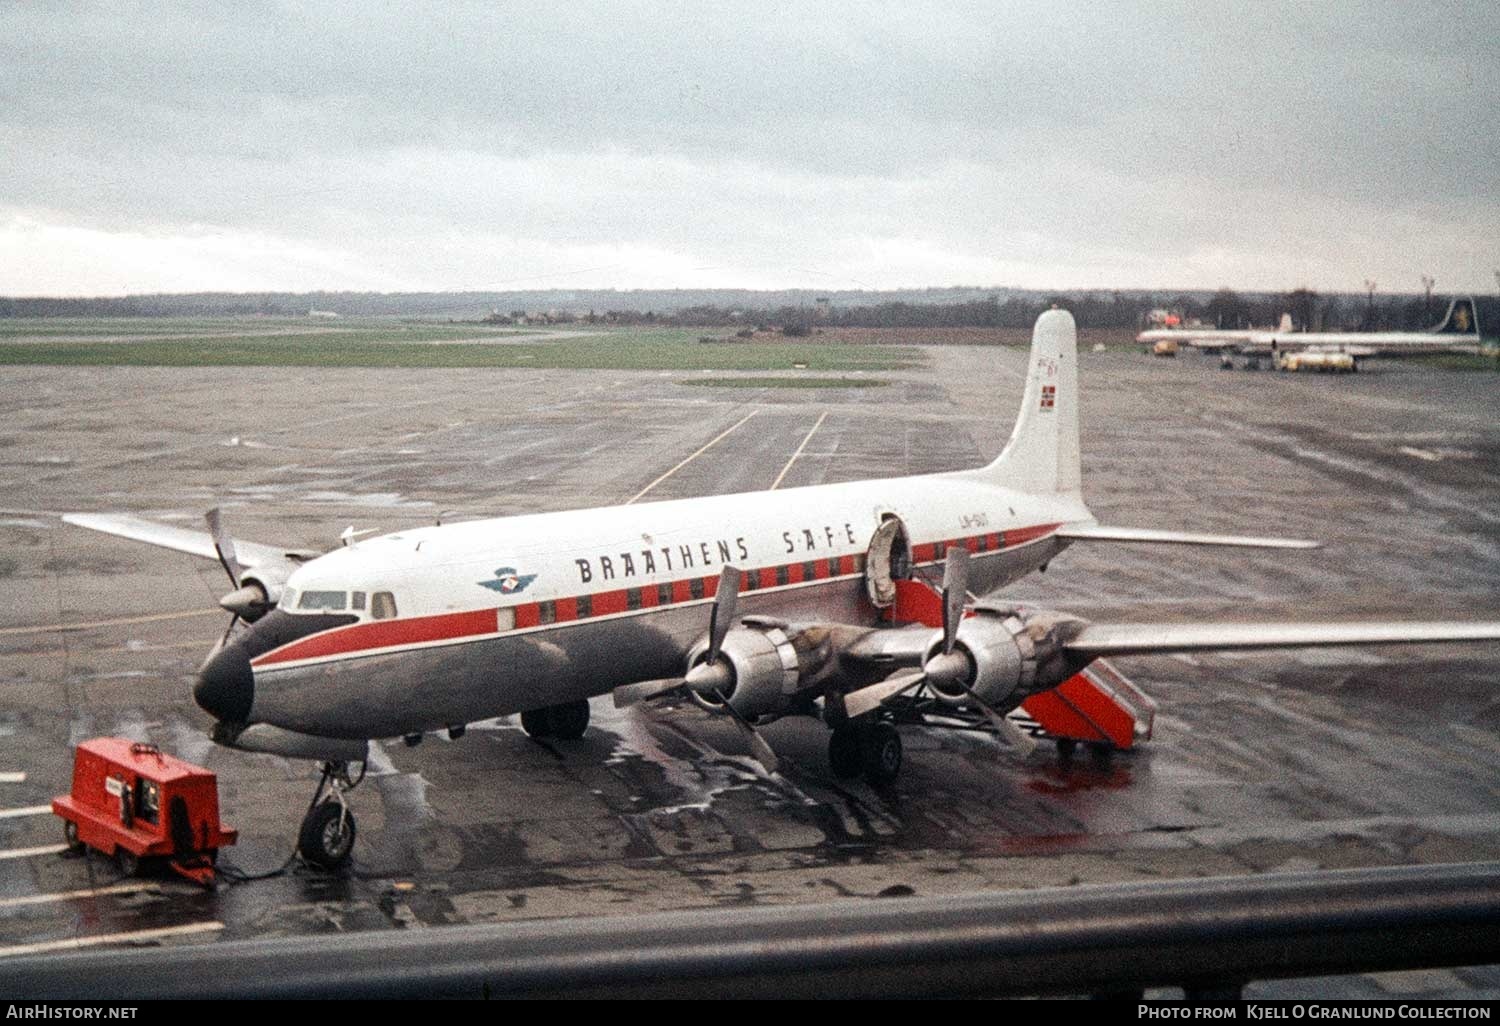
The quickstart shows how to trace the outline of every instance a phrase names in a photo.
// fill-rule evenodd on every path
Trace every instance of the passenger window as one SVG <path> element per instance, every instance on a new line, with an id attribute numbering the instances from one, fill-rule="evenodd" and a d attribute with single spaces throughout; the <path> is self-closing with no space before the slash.
<path id="1" fill-rule="evenodd" d="M 374 619 L 384 619 L 397 617 L 397 610 L 393 594 L 389 592 L 376 592 L 371 598 L 371 614 Z"/>

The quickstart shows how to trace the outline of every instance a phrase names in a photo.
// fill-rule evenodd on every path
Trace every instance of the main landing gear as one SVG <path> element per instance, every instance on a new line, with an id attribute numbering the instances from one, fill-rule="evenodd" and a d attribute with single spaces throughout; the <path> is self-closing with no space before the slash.
<path id="1" fill-rule="evenodd" d="M 846 780 L 862 774 L 869 783 L 877 785 L 891 783 L 898 775 L 902 764 L 903 748 L 899 732 L 891 722 L 881 720 L 871 723 L 847 723 L 833 728 L 829 741 L 829 761 L 835 776 Z"/>
<path id="2" fill-rule="evenodd" d="M 577 740 L 583 737 L 590 722 L 590 708 L 587 699 L 530 710 L 521 713 L 521 725 L 526 734 L 533 739 Z"/>
<path id="3" fill-rule="evenodd" d="M 361 762 L 358 776 L 351 776 L 349 764 L 345 762 L 324 762 L 321 779 L 300 827 L 298 849 L 304 860 L 321 868 L 331 870 L 341 866 L 350 858 L 356 838 L 356 823 L 345 796 L 363 781 L 367 765 Z"/>

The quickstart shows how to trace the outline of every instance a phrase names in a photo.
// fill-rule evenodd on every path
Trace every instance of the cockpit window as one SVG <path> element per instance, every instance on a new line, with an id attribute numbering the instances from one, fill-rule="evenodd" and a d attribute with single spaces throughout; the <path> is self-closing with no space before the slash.
<path id="1" fill-rule="evenodd" d="M 289 588 L 284 588 L 280 601 L 280 606 L 285 609 L 295 609 L 299 593 L 295 589 Z"/>
<path id="2" fill-rule="evenodd" d="M 298 606 L 299 610 L 340 611 L 346 608 L 347 602 L 347 594 L 340 591 L 319 591 L 310 590 L 302 592 Z"/>
<path id="3" fill-rule="evenodd" d="M 351 609 L 355 611 L 364 611 L 366 604 L 366 593 L 362 591 L 355 591 L 351 593 L 352 596 Z"/>
<path id="4" fill-rule="evenodd" d="M 375 592 L 371 598 L 371 614 L 374 619 L 394 618 L 397 614 L 396 604 L 393 594 L 389 592 Z"/>

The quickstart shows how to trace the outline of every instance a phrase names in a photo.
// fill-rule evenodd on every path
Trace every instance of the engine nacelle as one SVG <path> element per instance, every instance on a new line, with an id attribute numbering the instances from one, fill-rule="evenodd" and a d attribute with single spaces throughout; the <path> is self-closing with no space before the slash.
<path id="1" fill-rule="evenodd" d="M 723 712 L 724 699 L 742 716 L 749 719 L 786 711 L 802 677 L 801 661 L 791 633 L 779 626 L 736 627 L 728 632 L 720 649 L 718 663 L 729 670 L 729 682 L 714 692 L 690 690 L 693 699 L 708 711 Z M 688 669 L 706 662 L 708 642 L 705 638 L 689 652 Z"/>
<path id="2" fill-rule="evenodd" d="M 938 698 L 952 705 L 963 705 L 972 695 L 1002 713 L 1017 707 L 1030 695 L 1056 687 L 1078 671 L 1061 646 L 1087 622 L 1067 614 L 1032 609 L 976 607 L 973 615 L 963 619 L 956 634 L 954 654 L 962 656 L 965 669 L 956 676 L 930 672 L 926 683 Z M 943 657 L 943 636 L 939 631 L 927 652 L 925 663 Z"/>

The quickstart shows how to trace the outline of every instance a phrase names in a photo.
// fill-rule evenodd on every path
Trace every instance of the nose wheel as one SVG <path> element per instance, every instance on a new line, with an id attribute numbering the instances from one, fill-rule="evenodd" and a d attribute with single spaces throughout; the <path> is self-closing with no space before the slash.
<path id="1" fill-rule="evenodd" d="M 337 869 L 349 860 L 356 838 L 356 822 L 345 796 L 364 779 L 366 765 L 361 762 L 358 776 L 352 776 L 347 762 L 328 762 L 323 764 L 322 776 L 299 830 L 298 850 L 304 860 L 311 864 L 327 870 Z"/>

